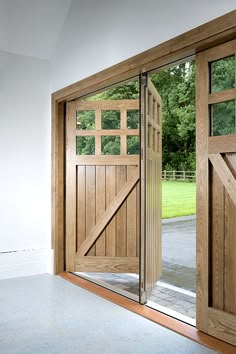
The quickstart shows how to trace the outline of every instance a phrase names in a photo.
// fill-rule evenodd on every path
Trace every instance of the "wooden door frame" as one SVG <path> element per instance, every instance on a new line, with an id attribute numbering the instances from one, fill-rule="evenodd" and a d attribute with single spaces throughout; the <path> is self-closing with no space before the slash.
<path id="1" fill-rule="evenodd" d="M 52 247 L 54 250 L 54 273 L 57 274 L 65 270 L 65 183 L 64 147 L 65 137 L 65 110 L 66 102 L 83 96 L 137 76 L 141 73 L 146 72 L 169 65 L 171 63 L 185 58 L 194 55 L 199 52 L 230 40 L 236 38 L 236 10 L 233 11 L 204 24 L 133 57 L 100 72 L 73 84 L 53 93 L 51 98 L 52 102 L 52 116 L 51 159 L 52 163 L 51 166 L 51 206 L 52 228 Z"/>

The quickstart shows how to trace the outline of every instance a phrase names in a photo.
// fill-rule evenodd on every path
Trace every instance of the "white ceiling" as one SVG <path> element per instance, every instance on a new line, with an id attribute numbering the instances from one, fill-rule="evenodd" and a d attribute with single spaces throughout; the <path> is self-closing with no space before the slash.
<path id="1" fill-rule="evenodd" d="M 71 0 L 0 0 L 0 50 L 12 53 L 35 57 L 42 59 L 50 59 L 55 48 L 59 36 L 61 32 L 71 4 Z"/>

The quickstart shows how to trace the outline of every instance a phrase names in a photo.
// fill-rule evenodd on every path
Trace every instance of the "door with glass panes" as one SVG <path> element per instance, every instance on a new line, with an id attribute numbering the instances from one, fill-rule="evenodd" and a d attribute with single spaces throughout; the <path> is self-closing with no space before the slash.
<path id="1" fill-rule="evenodd" d="M 79 100 L 67 103 L 66 124 L 66 270 L 74 272 L 98 272 L 139 273 L 139 100 L 103 100 L 97 101 Z"/>
<path id="2" fill-rule="evenodd" d="M 236 123 L 235 104 L 236 100 L 235 71 L 236 39 L 197 54 L 196 59 L 196 120 L 197 124 L 196 131 L 197 165 L 197 328 L 211 335 L 236 345 Z"/>
<path id="3" fill-rule="evenodd" d="M 146 73 L 140 75 L 141 89 L 140 95 L 141 99 L 141 152 L 140 173 L 141 195 L 141 232 L 140 255 L 140 303 L 145 304 L 149 296 L 160 277 L 162 269 L 161 234 L 161 209 L 162 199 L 161 194 L 162 188 L 161 184 L 162 174 L 162 100 L 155 87 L 148 77 Z"/>

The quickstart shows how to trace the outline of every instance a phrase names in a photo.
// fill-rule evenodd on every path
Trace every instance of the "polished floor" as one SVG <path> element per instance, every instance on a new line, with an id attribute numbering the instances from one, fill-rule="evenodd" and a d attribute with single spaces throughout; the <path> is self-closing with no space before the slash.
<path id="1" fill-rule="evenodd" d="M 75 353 L 86 354 L 92 353 L 99 354 L 168 353 L 208 354 L 216 352 L 154 323 L 142 317 L 62 279 L 63 278 L 46 274 L 5 280 L 0 280 L 0 354 L 40 354 L 58 354 Z"/>

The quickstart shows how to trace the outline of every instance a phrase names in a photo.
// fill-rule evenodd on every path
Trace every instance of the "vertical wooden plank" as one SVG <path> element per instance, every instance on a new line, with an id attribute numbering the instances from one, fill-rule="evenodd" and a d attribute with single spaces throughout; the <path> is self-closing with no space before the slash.
<path id="1" fill-rule="evenodd" d="M 96 166 L 96 224 L 100 218 L 105 211 L 106 202 L 105 197 L 106 196 L 105 191 L 105 166 Z M 105 256 L 105 250 L 106 244 L 105 235 L 105 231 L 104 231 L 99 238 L 96 243 L 96 256 Z"/>
<path id="2" fill-rule="evenodd" d="M 161 191 L 161 166 L 162 162 L 161 147 L 161 135 L 159 141 L 155 141 L 153 125 L 157 120 L 157 114 L 160 113 L 159 121 L 160 127 L 160 136 L 161 134 L 161 98 L 155 88 L 149 78 L 147 86 L 141 84 L 141 145 L 144 150 L 145 161 L 141 161 L 141 240 L 141 257 L 140 262 L 141 284 L 144 277 L 144 293 L 141 285 L 140 287 L 141 293 L 140 302 L 143 303 L 147 294 L 150 294 L 152 290 L 159 278 L 161 273 Z M 160 146 L 157 154 L 157 146 L 158 142 Z M 145 268 L 143 272 L 143 264 Z M 143 219 L 145 217 L 145 223 Z"/>
<path id="3" fill-rule="evenodd" d="M 148 105 L 150 105 L 148 112 L 150 112 L 148 124 L 147 158 L 146 194 L 146 218 L 147 222 L 146 229 L 146 270 L 147 268 L 146 277 L 146 287 L 149 294 L 151 292 L 160 277 L 162 268 L 161 266 L 162 262 L 161 255 L 162 255 L 161 248 L 161 167 L 162 163 L 161 146 L 161 99 L 155 88 L 150 80 L 148 80 L 149 96 Z M 157 139 L 157 131 L 153 126 L 157 121 L 157 116 L 158 112 L 160 116 L 159 121 L 160 135 L 158 143 Z M 157 148 L 157 144 L 159 144 L 159 148 Z"/>
<path id="4" fill-rule="evenodd" d="M 101 114 L 101 108 L 96 108 L 95 113 L 95 126 L 96 130 L 102 129 L 101 128 L 102 124 L 101 119 L 102 121 Z"/>
<path id="5" fill-rule="evenodd" d="M 116 194 L 116 166 L 106 166 L 106 208 L 108 207 L 114 198 Z M 106 256 L 115 256 L 116 254 L 116 217 L 114 217 L 109 224 L 106 229 Z"/>
<path id="6" fill-rule="evenodd" d="M 154 102 L 154 108 L 153 112 L 154 116 L 154 121 L 159 125 L 161 125 L 161 123 L 160 119 L 157 119 L 162 117 L 158 116 L 158 102 L 155 97 Z"/>
<path id="7" fill-rule="evenodd" d="M 65 271 L 65 245 L 64 241 L 65 225 L 65 206 L 64 202 L 65 192 L 64 185 L 65 187 L 65 162 L 64 158 L 65 150 L 65 111 L 66 106 L 64 102 L 57 103 L 53 100 L 52 109 L 52 166 L 51 173 L 52 185 L 51 192 L 52 214 L 52 248 L 54 248 L 54 275 L 64 271 Z"/>
<path id="8" fill-rule="evenodd" d="M 124 203 L 120 209 L 117 213 L 116 218 L 116 256 L 125 256 L 127 255 L 126 251 L 127 251 L 127 232 L 126 226 L 127 228 L 126 222 L 127 224 L 126 215 L 126 202 L 124 202 Z M 125 166 L 117 166 L 117 193 L 118 193 L 126 182 L 127 180 L 127 167 Z"/>
<path id="9" fill-rule="evenodd" d="M 197 216 L 196 234 L 197 238 L 196 256 L 197 260 L 196 274 L 197 286 L 196 309 L 196 324 L 197 328 L 208 333 L 208 249 L 208 221 L 208 155 L 208 144 L 209 128 L 208 105 L 209 80 L 207 59 L 204 52 L 203 52 L 196 55 L 196 151 L 197 161 L 196 178 L 197 198 L 196 202 Z"/>
<path id="10" fill-rule="evenodd" d="M 150 118 L 153 118 L 153 96 L 152 92 L 148 87 L 148 114 Z"/>
<path id="11" fill-rule="evenodd" d="M 136 230 L 137 228 L 136 237 L 136 256 L 139 257 L 140 247 L 140 182 L 138 182 L 136 189 L 136 201 L 137 199 L 136 208 Z"/>
<path id="12" fill-rule="evenodd" d="M 121 138 L 120 145 L 121 143 L 120 150 L 120 154 L 122 155 L 126 155 L 127 153 L 127 136 L 122 134 L 120 140 Z M 121 109 L 120 114 L 121 112 L 121 123 L 120 125 L 121 129 L 126 129 L 127 125 L 127 110 L 125 109 Z"/>
<path id="13" fill-rule="evenodd" d="M 236 207 L 232 201 L 229 194 L 225 191 L 225 228 L 224 267 L 224 310 L 229 313 L 236 314 L 236 258 Z M 226 160 L 235 178 L 236 174 L 236 154 L 226 154 Z"/>
<path id="14" fill-rule="evenodd" d="M 125 135 L 121 135 L 120 140 L 120 155 L 126 156 L 127 154 L 127 136 Z"/>
<path id="15" fill-rule="evenodd" d="M 218 176 L 212 167 L 211 169 L 211 193 L 210 197 L 212 201 L 211 204 L 211 237 L 212 257 L 211 261 L 212 283 L 212 306 L 217 309 L 223 310 L 224 282 L 224 187 Z"/>
<path id="16" fill-rule="evenodd" d="M 157 273 L 160 271 L 158 267 L 160 251 L 159 249 L 161 245 L 161 238 L 159 234 L 159 226 L 161 221 L 160 218 L 159 208 L 158 201 L 158 192 L 157 185 L 159 185 L 160 190 L 161 188 L 161 184 L 160 186 L 159 183 L 159 176 L 160 172 L 158 169 L 158 164 L 156 150 L 153 151 L 155 151 L 155 155 L 156 157 L 154 163 L 154 182 L 153 180 L 154 186 L 154 213 L 153 218 L 154 216 L 154 224 L 155 244 L 155 248 L 154 269 L 154 278 L 155 280 L 160 278 L 159 274 Z"/>
<path id="17" fill-rule="evenodd" d="M 86 212 L 86 238 L 89 234 L 89 233 L 95 224 L 96 217 L 96 213 L 95 196 L 96 196 L 95 191 L 95 182 L 96 178 L 95 173 L 95 166 L 86 166 L 86 206 L 85 204 Z M 95 245 L 93 245 L 87 255 L 90 256 L 95 256 Z"/>
<path id="18" fill-rule="evenodd" d="M 140 249 L 139 256 L 140 254 L 139 263 L 139 302 L 144 305 L 147 301 L 146 286 L 146 268 L 145 270 L 146 260 L 145 244 L 146 242 L 146 148 L 147 138 L 146 125 L 147 93 L 147 74 L 145 73 L 139 75 L 140 87 Z"/>
<path id="19" fill-rule="evenodd" d="M 148 150 L 148 159 L 147 180 L 147 206 L 148 223 L 147 234 L 147 266 L 147 288 L 149 295 L 152 288 L 152 280 L 153 276 L 152 271 L 153 254 L 152 235 L 153 237 L 152 230 L 152 217 L 151 213 L 152 209 L 152 200 L 151 200 L 153 192 L 152 189 L 152 162 L 150 158 L 150 146 L 151 144 L 150 139 L 151 135 L 149 135 L 148 140 L 149 149 Z M 149 104 L 149 111 L 150 109 L 150 102 Z"/>
<path id="20" fill-rule="evenodd" d="M 136 226 L 137 226 L 136 216 L 137 216 L 136 210 L 137 206 L 137 202 L 136 187 L 130 194 L 128 198 L 127 199 L 127 255 L 128 257 L 132 257 L 136 256 L 136 246 L 137 230 Z M 131 179 L 137 172 L 138 167 L 136 166 L 127 166 L 127 180 Z"/>
<path id="21" fill-rule="evenodd" d="M 155 178 L 157 177 L 155 169 L 156 165 L 155 156 L 153 148 L 153 144 L 152 146 L 152 150 L 153 156 L 152 163 L 151 182 L 152 187 L 151 206 L 152 227 L 152 245 L 153 249 L 152 254 L 152 288 L 154 287 L 157 280 L 155 276 L 157 272 L 156 265 L 157 249 L 157 238 L 158 236 L 156 232 L 157 216 L 156 214 L 155 216 L 155 185 L 156 181 Z M 153 109 L 153 103 L 152 105 L 152 111 Z"/>
<path id="22" fill-rule="evenodd" d="M 74 271 L 74 257 L 76 250 L 76 168 L 75 164 L 76 146 L 75 134 L 76 126 L 76 115 L 75 110 L 72 103 L 67 103 L 66 126 L 66 271 Z"/>
<path id="23" fill-rule="evenodd" d="M 101 155 L 101 137 L 100 135 L 96 135 L 95 138 L 95 154 L 97 155 Z"/>
<path id="24" fill-rule="evenodd" d="M 99 129 L 101 129 L 101 109 L 96 109 L 95 114 L 95 126 L 96 130 Z M 96 135 L 95 138 L 95 154 L 97 155 L 101 155 L 101 137 L 100 135 Z"/>
<path id="25" fill-rule="evenodd" d="M 158 174 L 156 184 L 156 203 L 157 213 L 156 211 L 157 219 L 157 224 L 158 244 L 158 255 L 157 259 L 158 279 L 161 275 L 162 271 L 162 138 L 161 134 L 162 133 L 158 134 L 159 139 L 159 143 L 157 157 L 158 159 L 156 165 L 157 165 L 156 169 Z M 160 112 L 160 128 L 161 126 L 161 110 Z"/>
<path id="26" fill-rule="evenodd" d="M 150 138 L 151 140 L 151 133 L 149 137 L 148 164 L 148 178 L 147 176 L 148 183 L 147 187 L 148 205 L 148 212 L 149 218 L 148 216 L 149 224 L 149 231 L 147 235 L 147 248 L 148 256 L 147 254 L 148 270 L 148 276 L 147 274 L 148 282 L 148 289 L 149 295 L 152 288 L 153 270 L 152 266 L 153 262 L 153 232 L 152 228 L 153 228 L 152 207 L 152 198 L 153 194 L 152 183 L 152 162 L 150 154 L 150 149 L 151 143 Z M 149 102 L 149 111 L 151 107 Z"/>
<path id="27" fill-rule="evenodd" d="M 77 169 L 77 247 L 76 252 L 85 240 L 86 238 L 86 167 L 84 166 L 78 166 Z"/>
<path id="28" fill-rule="evenodd" d="M 236 301 L 235 303 L 236 295 L 236 259 L 235 255 L 236 251 L 236 239 L 235 235 L 236 225 L 236 208 L 227 192 L 225 192 L 225 232 L 224 265 L 224 311 L 234 314 L 236 314 Z"/>

